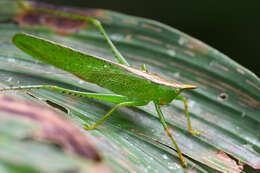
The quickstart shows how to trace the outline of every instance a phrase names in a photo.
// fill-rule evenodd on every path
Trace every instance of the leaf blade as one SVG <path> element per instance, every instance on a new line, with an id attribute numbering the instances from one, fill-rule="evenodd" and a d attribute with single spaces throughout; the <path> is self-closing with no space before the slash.
<path id="1" fill-rule="evenodd" d="M 235 164 L 231 165 L 219 162 L 215 158 L 221 161 L 222 157 L 218 157 L 218 151 L 222 150 L 240 159 L 253 167 L 258 168 L 259 159 L 259 141 L 255 129 L 259 129 L 259 102 L 259 92 L 255 92 L 259 83 L 259 79 L 250 72 L 217 51 L 178 31 L 162 24 L 149 20 L 128 16 L 112 12 L 106 11 L 98 17 L 104 24 L 106 30 L 115 43 L 118 48 L 130 61 L 131 65 L 135 66 L 139 66 L 144 63 L 148 64 L 148 69 L 165 77 L 187 83 L 187 82 L 199 86 L 198 90 L 185 92 L 190 106 L 191 120 L 194 128 L 205 132 L 201 138 L 192 137 L 185 132 L 186 126 L 182 103 L 173 103 L 170 107 L 164 108 L 164 113 L 169 124 L 180 137 L 176 138 L 177 142 L 183 144 L 183 152 L 194 159 L 199 160 L 208 166 L 223 172 L 227 170 L 238 172 L 240 169 L 232 168 Z M 101 38 L 89 25 L 86 29 L 66 37 L 59 36 L 41 28 L 41 35 L 58 42 L 65 42 L 73 47 L 106 57 L 111 59 L 110 51 Z M 168 144 L 168 140 L 160 137 L 163 135 L 163 131 L 157 122 L 155 112 L 148 107 L 142 109 L 140 114 L 135 110 L 135 114 L 143 118 L 148 114 L 151 119 L 139 119 L 131 121 L 140 123 L 138 126 L 140 132 L 155 138 Z M 75 86 L 69 87 L 77 87 L 95 91 L 103 91 L 94 87 L 79 84 L 76 79 L 72 80 L 70 77 L 60 76 L 56 81 L 67 81 L 62 84 L 70 83 Z M 126 121 L 121 121 L 120 116 L 115 116 L 116 118 L 107 122 L 108 127 L 111 125 L 125 124 L 130 129 L 124 129 L 128 132 L 138 125 L 132 125 Z M 89 116 L 94 120 L 105 113 L 96 108 L 97 113 L 93 112 L 87 113 L 83 105 L 77 115 L 85 118 L 82 114 Z M 154 122 L 157 129 L 153 132 L 145 129 L 148 125 L 143 122 L 138 122 L 142 120 Z M 9 37 L 18 30 L 15 26 L 9 25 Z M 207 157 L 203 159 L 198 153 L 202 151 L 205 151 Z M 18 53 L 19 57 L 31 60 L 28 56 Z M 187 145 L 190 139 L 194 145 L 196 149 Z M 49 97 L 59 102 L 54 94 Z M 23 83 L 34 82 L 26 80 L 26 76 Z M 163 155 L 157 156 L 163 161 Z M 2 52 L 2 56 L 7 56 L 7 53 Z M 223 93 L 229 98 L 221 97 Z M 27 32 L 33 32 L 33 29 L 28 29 Z M 134 116 L 129 114 L 123 114 L 126 116 Z M 66 102 L 61 97 L 62 103 Z M 104 108 L 101 103 L 100 109 Z M 88 103 L 90 107 L 94 104 Z M 207 158 L 211 155 L 213 159 Z M 9 54 L 9 58 L 14 56 Z M 51 76 L 45 76 L 47 79 Z"/>

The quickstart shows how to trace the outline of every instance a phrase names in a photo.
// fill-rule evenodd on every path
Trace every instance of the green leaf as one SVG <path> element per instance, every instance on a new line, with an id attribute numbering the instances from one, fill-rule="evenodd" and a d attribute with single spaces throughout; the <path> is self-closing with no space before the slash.
<path id="1" fill-rule="evenodd" d="M 200 137 L 188 134 L 186 120 L 182 103 L 177 101 L 163 108 L 163 112 L 165 116 L 176 141 L 184 154 L 189 165 L 187 169 L 182 168 L 171 143 L 163 129 L 152 105 L 135 108 L 123 108 L 114 113 L 112 117 L 97 129 L 89 132 L 96 140 L 99 150 L 103 157 L 106 164 L 115 172 L 198 172 L 240 172 L 243 166 L 237 164 L 234 158 L 256 169 L 260 169 L 260 91 L 260 79 L 251 72 L 216 50 L 197 40 L 175 29 L 155 21 L 144 19 L 104 10 L 70 10 L 75 12 L 96 17 L 103 23 L 105 29 L 115 44 L 131 65 L 139 68 L 145 63 L 149 70 L 170 80 L 198 86 L 198 89 L 182 93 L 188 99 L 189 111 L 191 115 L 191 121 L 194 129 L 202 132 Z M 63 22 L 64 28 L 55 28 L 56 22 L 46 23 L 42 26 L 25 26 L 24 20 L 16 18 L 17 23 L 8 23 L 6 19 L 13 20 L 19 8 L 14 1 L 1 0 L 0 12 L 7 15 L 0 25 L 0 78 L 2 86 L 12 85 L 50 84 L 82 91 L 109 92 L 92 84 L 82 81 L 67 73 L 37 61 L 18 50 L 11 42 L 12 36 L 18 32 L 26 32 L 64 44 L 88 53 L 89 53 L 116 61 L 108 46 L 101 35 L 90 24 L 84 25 L 84 30 L 81 25 L 71 25 Z M 33 96 L 54 102 L 69 109 L 68 117 L 72 119 L 79 124 L 92 123 L 96 121 L 112 108 L 113 104 L 101 102 L 95 100 L 71 96 L 46 90 L 29 91 Z M 8 92 L 8 94 L 20 95 L 24 96 L 23 92 Z M 29 96 L 24 98 L 30 100 Z"/>

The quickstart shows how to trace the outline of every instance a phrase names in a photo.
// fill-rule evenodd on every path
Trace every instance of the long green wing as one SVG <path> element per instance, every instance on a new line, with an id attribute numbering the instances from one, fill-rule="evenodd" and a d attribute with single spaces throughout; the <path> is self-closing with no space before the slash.
<path id="1" fill-rule="evenodd" d="M 122 65 L 100 58 L 85 54 L 76 50 L 64 46 L 47 40 L 30 35 L 21 33 L 17 33 L 13 38 L 13 43 L 19 48 L 26 53 L 39 60 L 45 63 L 52 65 L 61 69 L 69 72 L 88 82 L 94 83 L 104 88 L 106 88 L 118 94 L 133 97 L 133 96 L 137 99 L 147 100 L 151 100 L 155 92 L 157 85 L 153 83 L 148 80 L 138 76 L 131 72 L 123 68 Z"/>

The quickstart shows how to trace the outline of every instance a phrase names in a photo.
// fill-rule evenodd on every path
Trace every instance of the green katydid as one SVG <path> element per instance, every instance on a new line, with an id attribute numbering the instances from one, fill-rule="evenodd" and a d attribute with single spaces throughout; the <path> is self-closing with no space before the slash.
<path id="1" fill-rule="evenodd" d="M 13 38 L 13 43 L 24 52 L 30 55 L 36 59 L 71 73 L 76 76 L 85 81 L 96 84 L 111 91 L 116 94 L 109 94 L 82 92 L 67 89 L 56 86 L 46 85 L 23 86 L 15 87 L 11 87 L 0 89 L 0 91 L 13 90 L 42 89 L 48 89 L 84 97 L 97 99 L 103 101 L 111 102 L 117 104 L 107 114 L 93 125 L 91 126 L 85 126 L 85 130 L 91 130 L 97 127 L 116 110 L 121 107 L 130 106 L 143 106 L 148 104 L 149 102 L 153 102 L 161 123 L 174 145 L 177 151 L 182 164 L 185 168 L 186 163 L 179 148 L 167 126 L 162 112 L 160 106 L 167 104 L 175 100 L 179 100 L 184 102 L 189 132 L 196 135 L 200 134 L 192 130 L 191 123 L 189 118 L 188 107 L 186 99 L 180 96 L 179 94 L 186 89 L 193 89 L 197 87 L 193 85 L 184 85 L 168 81 L 155 74 L 148 72 L 144 64 L 141 69 L 134 68 L 130 66 L 125 59 L 117 49 L 107 35 L 100 22 L 96 19 L 58 11 L 36 8 L 27 6 L 22 2 L 24 7 L 28 10 L 42 11 L 53 14 L 84 20 L 92 23 L 102 34 L 109 45 L 118 62 L 118 63 L 107 60 L 102 58 L 87 54 L 51 41 L 31 35 L 22 33 L 15 34 Z"/>

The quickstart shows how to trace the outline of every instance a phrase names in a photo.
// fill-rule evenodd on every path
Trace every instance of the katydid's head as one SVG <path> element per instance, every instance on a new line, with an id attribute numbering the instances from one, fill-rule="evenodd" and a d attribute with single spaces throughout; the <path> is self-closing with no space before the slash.
<path id="1" fill-rule="evenodd" d="M 183 90 L 184 89 L 174 88 L 168 87 L 160 85 L 161 86 L 157 86 L 159 87 L 158 100 L 158 104 L 161 105 L 165 105 L 171 103 L 174 98 L 180 94 Z"/>
<path id="2" fill-rule="evenodd" d="M 183 91 L 186 89 L 193 89 L 197 88 L 196 86 L 192 85 L 180 85 L 183 87 L 177 88 L 168 87 L 161 85 L 159 86 L 160 90 L 159 88 L 160 93 L 157 95 L 159 95 L 158 100 L 158 104 L 161 105 L 165 105 L 171 103 L 175 98 L 177 96 Z"/>

